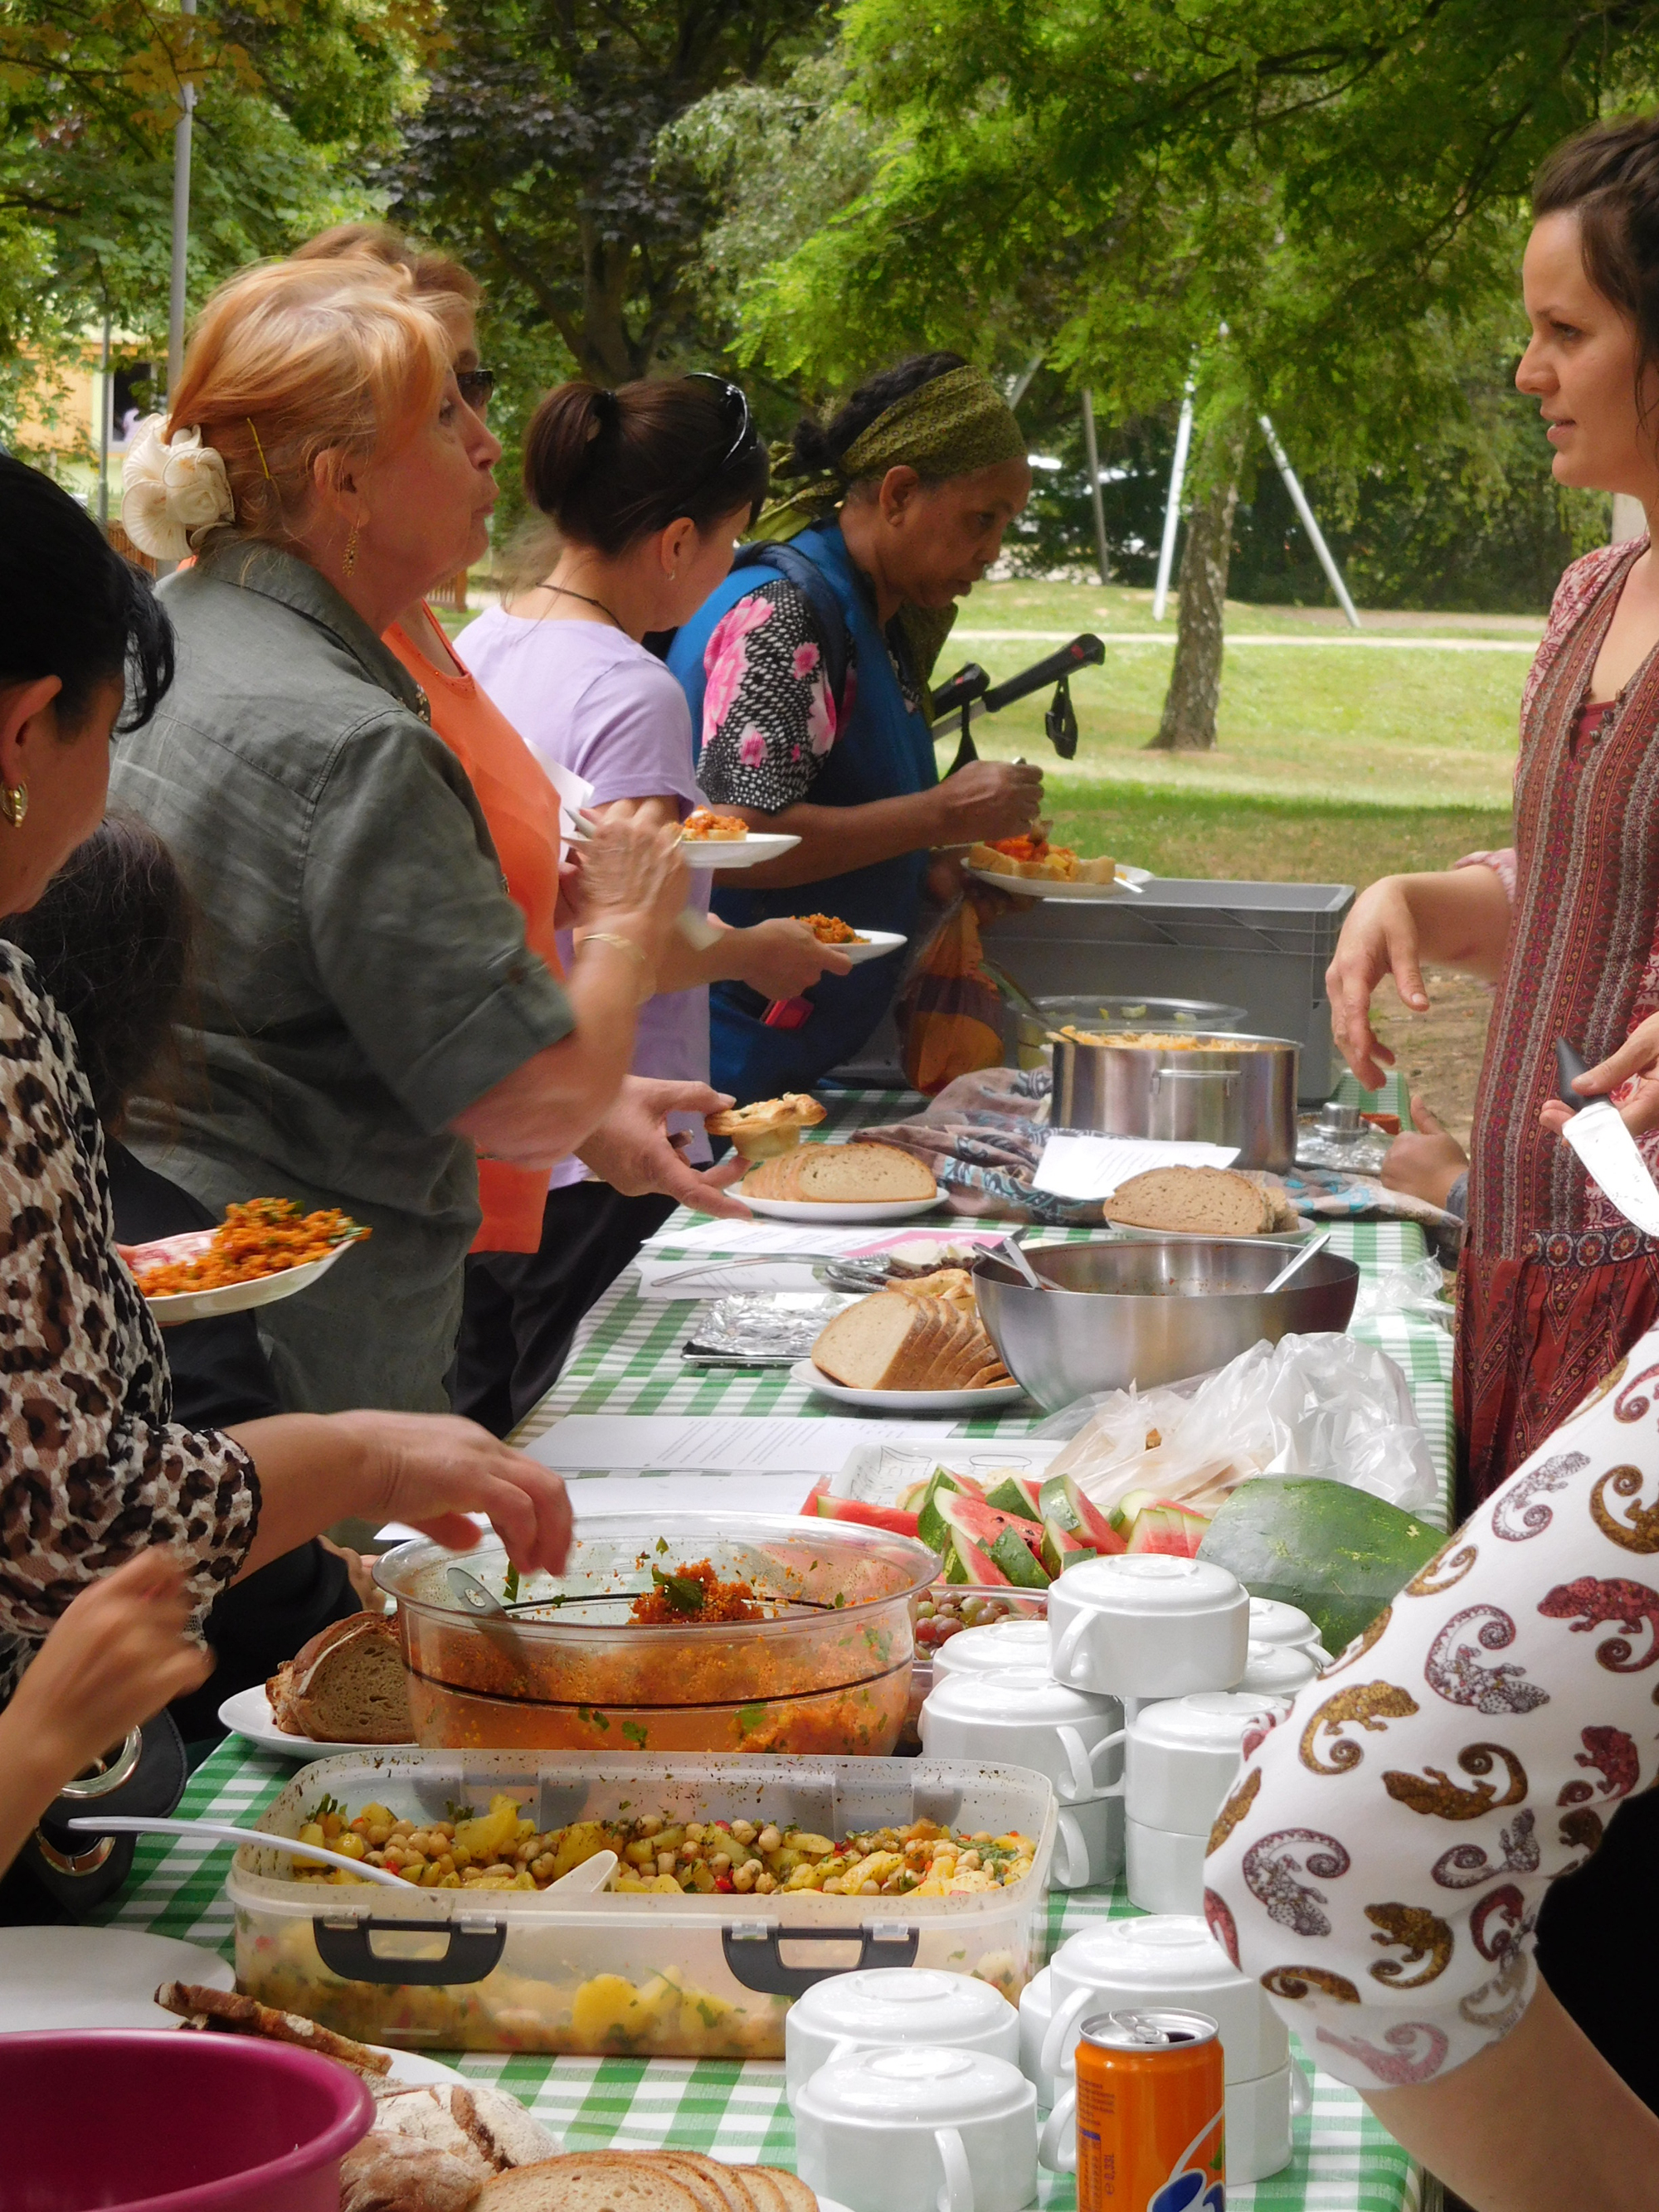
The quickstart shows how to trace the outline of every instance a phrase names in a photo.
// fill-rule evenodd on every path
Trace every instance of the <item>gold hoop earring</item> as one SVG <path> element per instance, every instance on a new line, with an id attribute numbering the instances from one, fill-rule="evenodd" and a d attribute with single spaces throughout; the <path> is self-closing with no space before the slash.
<path id="1" fill-rule="evenodd" d="M 342 559 L 342 568 L 344 576 L 349 579 L 354 574 L 358 556 L 359 526 L 355 520 L 351 526 Z"/>
<path id="2" fill-rule="evenodd" d="M 28 809 L 28 794 L 27 786 L 22 784 L 14 787 L 8 784 L 0 787 L 0 811 L 12 827 L 21 828 Z"/>

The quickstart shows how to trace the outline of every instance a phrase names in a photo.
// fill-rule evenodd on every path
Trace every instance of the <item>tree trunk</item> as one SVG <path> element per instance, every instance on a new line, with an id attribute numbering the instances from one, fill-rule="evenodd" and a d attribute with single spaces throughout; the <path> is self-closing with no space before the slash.
<path id="1" fill-rule="evenodd" d="M 1173 666 L 1159 729 L 1148 749 L 1178 750 L 1213 749 L 1223 660 L 1224 604 L 1246 428 L 1242 419 L 1218 433 L 1211 450 L 1213 489 L 1193 506 L 1188 516 L 1180 574 L 1178 631 Z"/>

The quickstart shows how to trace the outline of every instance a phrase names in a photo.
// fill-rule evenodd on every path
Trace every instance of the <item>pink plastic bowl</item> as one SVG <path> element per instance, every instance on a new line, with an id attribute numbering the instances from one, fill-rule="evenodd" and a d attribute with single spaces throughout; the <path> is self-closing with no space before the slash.
<path id="1" fill-rule="evenodd" d="M 113 2031 L 0 2035 L 0 2112 L 5 2115 L 0 2165 L 0 2212 L 91 2212 L 91 2208 L 121 2208 L 121 2212 L 338 2212 L 340 2160 L 371 2125 L 374 2102 L 361 2081 L 343 2066 L 304 2050 L 237 2036 L 182 2032 Z"/>

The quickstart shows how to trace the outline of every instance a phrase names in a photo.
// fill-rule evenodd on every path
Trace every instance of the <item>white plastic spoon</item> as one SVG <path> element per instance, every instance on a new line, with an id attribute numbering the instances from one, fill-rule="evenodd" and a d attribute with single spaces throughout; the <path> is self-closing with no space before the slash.
<path id="1" fill-rule="evenodd" d="M 1281 1270 L 1266 1285 L 1263 1295 L 1273 1293 L 1282 1289 L 1305 1263 L 1329 1243 L 1332 1232 L 1328 1230 L 1316 1236 L 1300 1249 Z"/>
<path id="2" fill-rule="evenodd" d="M 391 1872 L 328 1849 L 265 1832 L 223 1822 L 140 1816 L 91 1815 L 77 1817 L 66 1824 L 70 1828 L 97 1834 L 122 1833 L 149 1833 L 255 1844 L 313 1863 L 345 1869 L 364 1881 L 406 1891 L 414 1886 Z"/>

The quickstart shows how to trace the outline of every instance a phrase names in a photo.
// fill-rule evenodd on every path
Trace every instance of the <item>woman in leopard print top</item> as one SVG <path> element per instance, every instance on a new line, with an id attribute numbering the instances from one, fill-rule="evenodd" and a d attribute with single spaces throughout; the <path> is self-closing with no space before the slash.
<path id="1" fill-rule="evenodd" d="M 475 1540 L 466 1513 L 488 1513 L 524 1569 L 561 1568 L 568 1546 L 569 1509 L 559 1480 L 470 1424 L 450 1418 L 378 1413 L 283 1415 L 195 1433 L 173 1422 L 164 1341 L 116 1250 L 101 1132 L 72 1035 L 20 950 L 0 943 L 0 1709 L 41 1643 L 80 1591 L 144 1552 L 164 1548 L 179 1565 L 197 1622 L 226 1585 L 349 1515 L 410 1520 L 445 1542 Z M 152 714 L 173 675 L 172 634 L 144 580 L 114 555 L 82 512 L 46 477 L 3 456 L 0 462 L 0 914 L 25 910 L 103 815 L 112 735 L 122 714 L 131 728 Z M 134 1681 L 131 1717 L 146 1718 L 171 1692 Z"/>

